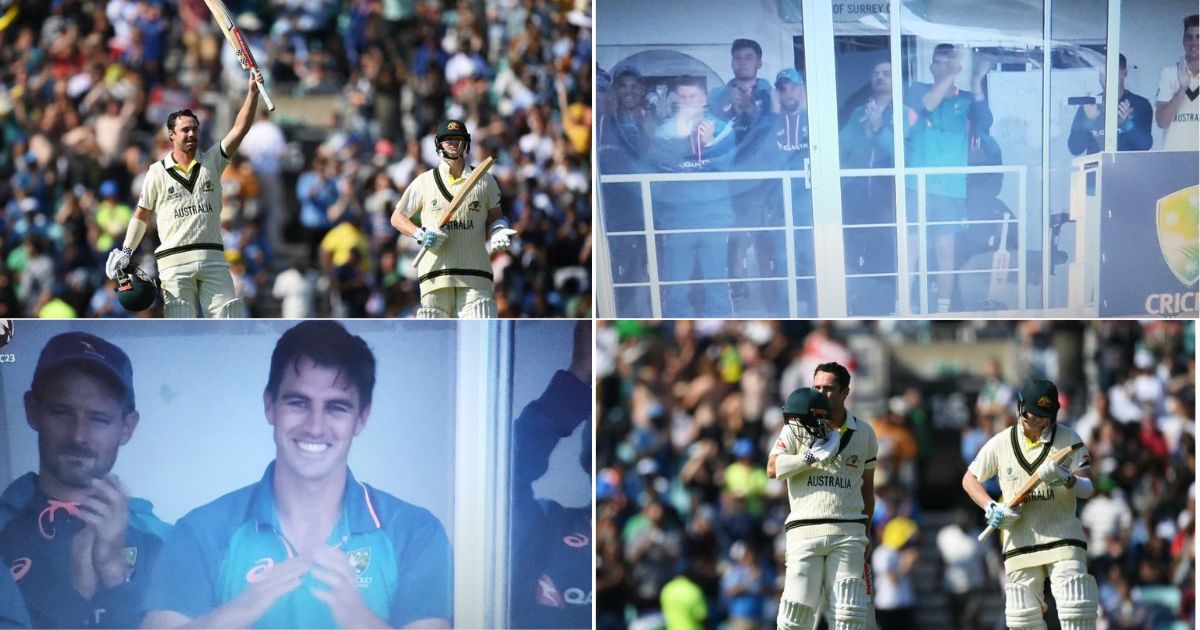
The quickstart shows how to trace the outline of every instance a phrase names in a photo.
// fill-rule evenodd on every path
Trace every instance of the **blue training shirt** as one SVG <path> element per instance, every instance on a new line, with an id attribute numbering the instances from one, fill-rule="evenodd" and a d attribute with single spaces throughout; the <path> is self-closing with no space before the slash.
<path id="1" fill-rule="evenodd" d="M 23 628 L 30 628 L 31 624 L 24 603 L 21 593 L 14 580 L 10 571 L 0 570 L 0 629 Z M 8 566 L 7 561 L 0 557 L 0 569 Z"/>
<path id="2" fill-rule="evenodd" d="M 132 568 L 128 581 L 111 588 L 101 585 L 91 599 L 84 599 L 74 588 L 71 581 L 71 550 L 74 537 L 87 526 L 75 514 L 75 504 L 52 500 L 39 490 L 36 473 L 28 473 L 13 482 L 0 497 L 0 556 L 6 559 L 23 598 L 33 628 L 128 628 L 140 625 L 142 599 L 149 586 L 150 570 L 170 528 L 153 515 L 151 503 L 142 499 L 129 498 L 129 515 L 124 552 L 125 560 Z"/>
<path id="3" fill-rule="evenodd" d="M 372 613 L 397 628 L 422 618 L 452 619 L 453 603 L 451 548 L 441 522 L 428 511 L 360 482 L 347 470 L 342 515 L 325 543 L 345 551 L 356 573 L 360 592 Z M 171 610 L 196 620 L 240 595 L 263 570 L 295 555 L 283 536 L 277 515 L 273 484 L 275 462 L 270 463 L 260 481 L 230 493 L 190 512 L 178 522 L 154 568 L 154 581 L 146 597 L 146 611 Z M 299 588 L 283 597 L 252 626 L 256 628 L 339 628 L 328 606 L 313 595 L 311 590 L 325 586 L 306 573 Z"/>

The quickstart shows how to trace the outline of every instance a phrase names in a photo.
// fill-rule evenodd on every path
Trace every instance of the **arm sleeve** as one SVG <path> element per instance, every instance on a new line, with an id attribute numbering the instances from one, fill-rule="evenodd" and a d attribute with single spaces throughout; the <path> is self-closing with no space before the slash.
<path id="1" fill-rule="evenodd" d="M 878 446 L 877 437 L 873 429 L 868 435 L 869 438 L 868 443 L 867 456 L 863 464 L 864 471 L 876 468 Z"/>
<path id="2" fill-rule="evenodd" d="M 970 112 L 971 120 L 977 133 L 987 133 L 990 129 L 993 123 L 994 119 L 986 98 L 979 100 L 974 100 L 973 94 Z"/>
<path id="3" fill-rule="evenodd" d="M 926 116 L 930 113 L 925 107 L 923 100 L 925 96 L 932 87 L 932 85 L 923 83 L 916 83 L 907 90 L 904 96 L 904 104 L 919 118 Z"/>
<path id="4" fill-rule="evenodd" d="M 1153 141 L 1152 133 L 1153 111 L 1149 102 L 1140 98 L 1136 100 L 1131 99 L 1132 112 L 1130 117 L 1133 124 L 1125 134 L 1128 138 L 1129 148 L 1133 150 L 1148 150 L 1152 147 Z"/>
<path id="5" fill-rule="evenodd" d="M 7 569 L 9 563 L 4 560 L 0 565 L 0 606 L 0 628 L 31 628 L 31 623 L 22 596 L 18 587 Z"/>
<path id="6" fill-rule="evenodd" d="M 154 175 L 155 170 L 153 164 L 148 171 L 143 183 L 143 188 L 136 206 L 145 208 L 152 211 L 156 210 L 159 199 L 159 178 Z"/>
<path id="7" fill-rule="evenodd" d="M 213 177 L 217 180 L 221 179 L 221 174 L 231 161 L 232 155 L 224 149 L 223 140 L 219 140 L 215 145 L 205 152 L 205 156 L 207 164 Z"/>
<path id="8" fill-rule="evenodd" d="M 502 195 L 495 177 L 488 173 L 486 177 L 487 185 L 485 191 L 486 196 L 485 201 L 486 208 L 489 210 L 500 206 Z"/>
<path id="9" fill-rule="evenodd" d="M 1092 139 L 1091 129 L 1088 129 L 1087 120 L 1080 105 L 1074 116 L 1068 140 L 1068 147 L 1070 152 L 1076 156 L 1092 152 Z"/>
<path id="10" fill-rule="evenodd" d="M 415 190 L 418 185 L 418 179 L 414 179 L 404 191 L 399 201 L 396 206 L 404 216 L 409 218 L 416 222 L 420 207 L 419 196 Z"/>
<path id="11" fill-rule="evenodd" d="M 794 454 L 798 453 L 798 447 L 791 430 L 785 425 L 782 429 L 770 452 L 773 454 Z"/>
<path id="12" fill-rule="evenodd" d="M 559 370 L 554 375 L 542 395 L 524 408 L 513 424 L 513 519 L 519 519 L 531 509 L 536 510 L 531 484 L 545 473 L 549 465 L 549 456 L 560 440 L 570 435 L 578 425 L 589 417 L 591 398 L 589 386 L 569 371 Z"/>
<path id="13" fill-rule="evenodd" d="M 217 559 L 209 557 L 195 528 L 185 521 L 181 521 L 171 532 L 155 562 L 143 604 L 143 612 L 163 610 L 177 612 L 192 619 L 196 619 L 214 610 L 219 604 L 216 588 Z"/>
<path id="14" fill-rule="evenodd" d="M 436 518 L 426 512 L 424 519 L 397 557 L 398 565 L 398 577 L 397 588 L 388 620 L 391 627 L 398 628 L 421 619 L 440 619 L 453 620 L 453 595 L 452 558 L 450 546 L 444 530 Z"/>
<path id="15" fill-rule="evenodd" d="M 968 468 L 981 483 L 996 475 L 997 471 L 997 463 L 995 454 L 994 439 L 984 444 L 975 458 Z"/>

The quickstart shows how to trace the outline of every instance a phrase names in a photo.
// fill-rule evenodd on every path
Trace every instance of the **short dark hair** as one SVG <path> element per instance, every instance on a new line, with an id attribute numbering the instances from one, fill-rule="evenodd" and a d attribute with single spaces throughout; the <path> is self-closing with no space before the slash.
<path id="1" fill-rule="evenodd" d="M 614 83 L 626 77 L 630 77 L 635 79 L 640 85 L 642 82 L 642 76 L 636 69 L 627 66 L 618 71 L 614 78 Z"/>
<path id="2" fill-rule="evenodd" d="M 762 48 L 756 41 L 749 39 L 739 38 L 734 40 L 731 47 L 731 55 L 736 53 L 739 49 L 748 48 L 752 49 L 760 60 L 762 57 Z"/>
<path id="3" fill-rule="evenodd" d="M 1183 21 L 1184 27 L 1184 33 L 1186 34 L 1187 29 L 1196 27 L 1200 27 L 1200 14 L 1192 14 L 1192 15 L 1185 17 Z"/>
<path id="4" fill-rule="evenodd" d="M 1122 52 L 1119 56 L 1119 69 L 1127 69 L 1127 60 L 1125 55 Z"/>
<path id="5" fill-rule="evenodd" d="M 933 53 L 935 55 L 943 55 L 953 53 L 956 51 L 956 47 L 954 44 L 946 43 L 941 43 L 936 45 Z"/>
<path id="6" fill-rule="evenodd" d="M 814 371 L 814 378 L 817 373 L 822 372 L 830 373 L 834 375 L 837 383 L 842 390 L 848 390 L 850 385 L 851 376 L 847 368 L 836 362 L 829 362 L 818 365 Z"/>
<path id="7" fill-rule="evenodd" d="M 198 117 L 189 109 L 185 109 L 172 112 L 167 119 L 167 131 L 173 131 L 177 119 L 181 117 L 190 117 L 194 119 L 199 123 Z"/>
<path id="8" fill-rule="evenodd" d="M 276 397 L 286 369 L 297 364 L 300 359 L 307 358 L 319 366 L 333 368 L 358 388 L 360 408 L 367 408 L 371 403 L 376 377 L 376 360 L 365 340 L 358 336 L 352 335 L 337 321 L 304 321 L 291 328 L 280 337 L 272 354 L 268 382 L 265 390 L 272 398 Z"/>
<path id="9" fill-rule="evenodd" d="M 674 88 L 677 88 L 681 86 L 688 86 L 697 87 L 703 90 L 705 87 L 705 78 L 700 76 L 686 75 L 680 77 L 675 81 Z"/>

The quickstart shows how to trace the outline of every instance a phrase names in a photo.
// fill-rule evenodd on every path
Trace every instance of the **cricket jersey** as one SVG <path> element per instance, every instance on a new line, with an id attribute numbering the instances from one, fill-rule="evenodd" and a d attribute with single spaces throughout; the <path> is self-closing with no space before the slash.
<path id="1" fill-rule="evenodd" d="M 142 616 L 142 600 L 149 586 L 150 571 L 170 528 L 153 515 L 151 504 L 143 499 L 129 498 L 129 515 L 123 554 L 132 571 L 126 582 L 111 588 L 100 585 L 91 599 L 86 599 L 73 588 L 71 577 L 71 552 L 73 540 L 87 525 L 77 516 L 78 504 L 50 499 L 38 489 L 36 473 L 29 473 L 15 480 L 0 497 L 0 556 L 6 560 L 23 598 L 32 626 L 38 628 L 105 628 L 138 627 Z"/>
<path id="2" fill-rule="evenodd" d="M 912 114 L 911 153 L 908 165 L 915 167 L 968 166 L 968 139 L 990 129 L 993 119 L 986 100 L 975 100 L 972 93 L 955 89 L 946 95 L 932 112 L 924 106 L 924 97 L 934 88 L 932 84 L 916 83 L 907 90 L 905 103 Z M 927 191 L 933 194 L 960 199 L 966 198 L 966 175 L 932 175 L 927 177 Z M 908 178 L 915 189 L 915 178 Z"/>
<path id="3" fill-rule="evenodd" d="M 870 425 L 850 414 L 843 426 L 836 455 L 825 462 L 816 462 L 786 480 L 791 509 L 785 525 L 786 530 L 800 529 L 804 537 L 840 535 L 865 535 L 868 518 L 862 496 L 863 471 L 875 469 L 878 446 L 874 431 Z M 807 432 L 798 438 L 791 427 L 785 425 L 771 452 L 777 454 L 804 454 L 815 441 Z"/>
<path id="4" fill-rule="evenodd" d="M 1061 560 L 1086 560 L 1086 545 L 1081 520 L 1076 516 L 1077 498 L 1064 486 L 1051 487 L 1041 483 L 1019 508 L 1021 515 L 1010 530 L 1002 530 L 1002 549 L 1006 571 L 1038 566 Z M 992 437 L 977 454 L 969 469 L 981 483 L 998 475 L 1004 504 L 1013 500 L 1019 489 L 1055 451 L 1077 444 L 1082 445 L 1082 441 L 1072 428 L 1056 423 L 1049 429 L 1049 439 L 1032 442 L 1024 437 L 1018 423 Z M 1090 457 L 1085 446 L 1077 451 L 1062 465 L 1073 473 L 1090 466 Z"/>
<path id="5" fill-rule="evenodd" d="M 783 170 L 804 171 L 809 157 L 809 135 L 807 110 L 799 110 L 791 113 L 783 112 L 776 114 L 769 114 L 764 118 L 764 122 L 755 129 L 739 149 L 739 168 L 750 170 Z"/>
<path id="6" fill-rule="evenodd" d="M 1170 123 L 1163 133 L 1162 150 L 1195 151 L 1200 147 L 1200 74 L 1189 74 L 1189 84 L 1186 89 L 1183 102 L 1177 110 Z M 1162 69 L 1156 97 L 1157 102 L 1163 103 L 1171 101 L 1180 86 L 1177 65 L 1169 65 Z"/>
<path id="7" fill-rule="evenodd" d="M 5 570 L 0 570 L 0 629 L 21 628 L 31 628 L 31 623 L 27 613 L 22 595 L 12 576 L 11 571 Z M 0 569 L 10 566 L 8 562 L 0 556 Z"/>
<path id="8" fill-rule="evenodd" d="M 514 423 L 512 537 L 515 543 L 512 559 L 512 579 L 510 591 L 510 626 L 517 628 L 591 628 L 593 560 L 591 508 L 566 508 L 554 502 L 536 499 L 531 484 L 547 472 L 550 456 L 557 444 L 590 418 L 592 400 L 590 386 L 568 371 L 559 370 L 541 396 L 524 408 Z M 591 444 L 590 436 L 584 436 L 584 444 Z"/>
<path id="9" fill-rule="evenodd" d="M 149 167 L 137 205 L 155 212 L 157 229 L 161 244 L 154 252 L 160 269 L 198 261 L 225 261 L 220 226 L 220 215 L 222 207 L 221 174 L 231 159 L 219 143 L 205 151 L 197 153 L 192 163 L 187 165 L 176 164 L 170 152 Z"/>
<path id="10" fill-rule="evenodd" d="M 292 545 L 284 538 L 277 514 L 273 485 L 275 462 L 270 463 L 260 481 L 230 493 L 190 512 L 178 522 L 154 568 L 154 582 L 146 596 L 146 611 L 175 611 L 194 620 L 238 597 L 268 569 L 296 555 Z M 344 551 L 356 574 L 359 591 L 371 612 L 395 628 L 425 618 L 452 619 L 453 601 L 451 551 L 442 524 L 428 511 L 359 482 L 348 470 L 341 517 L 325 543 Z M 259 628 L 339 628 L 328 606 L 313 595 L 313 590 L 328 588 L 306 572 L 299 588 L 281 597 L 252 627 Z"/>
<path id="11" fill-rule="evenodd" d="M 500 206 L 501 194 L 495 178 L 489 172 L 480 178 L 449 222 L 440 228 L 449 235 L 439 248 L 424 255 L 417 271 L 421 292 L 444 288 L 470 288 L 492 292 L 493 284 L 490 257 L 485 247 L 487 239 L 487 218 L 490 210 Z M 474 168 L 465 169 L 461 178 L 455 179 L 450 174 L 448 165 L 444 162 L 436 168 L 420 174 L 404 192 L 397 206 L 403 214 L 415 223 L 428 227 L 439 227 L 452 200 Z"/>

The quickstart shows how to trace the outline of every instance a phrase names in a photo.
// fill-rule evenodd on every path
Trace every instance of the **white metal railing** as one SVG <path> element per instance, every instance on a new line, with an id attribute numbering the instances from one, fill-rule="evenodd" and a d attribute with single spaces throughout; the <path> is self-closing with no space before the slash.
<path id="1" fill-rule="evenodd" d="M 754 171 L 691 173 L 604 174 L 599 176 L 599 184 L 639 183 L 643 230 L 606 231 L 605 238 L 616 236 L 645 236 L 647 281 L 631 282 L 612 282 L 611 289 L 630 287 L 650 287 L 651 317 L 663 318 L 659 286 L 787 281 L 788 317 L 798 317 L 797 280 L 815 280 L 817 275 L 833 274 L 844 284 L 847 277 L 896 277 L 900 306 L 898 316 L 917 314 L 907 310 L 908 277 L 911 273 L 909 258 L 909 228 L 917 227 L 916 275 L 919 283 L 920 313 L 929 313 L 928 281 L 931 276 L 1018 272 L 1018 310 L 1025 310 L 1027 301 L 1027 191 L 1028 167 L 1024 165 L 995 165 L 995 166 L 876 168 L 840 169 L 840 177 L 915 176 L 917 181 L 916 221 L 907 220 L 907 195 L 901 195 L 895 199 L 896 222 L 865 224 L 847 224 L 843 221 L 836 227 L 840 231 L 868 227 L 892 227 L 896 230 L 897 258 L 894 272 L 847 274 L 844 260 L 832 261 L 814 257 L 815 275 L 798 276 L 796 272 L 796 231 L 814 230 L 819 220 L 814 212 L 813 225 L 795 226 L 793 213 L 792 180 L 804 180 L 806 189 L 811 189 L 809 171 Z M 1008 219 L 989 219 L 954 221 L 927 221 L 925 183 L 928 175 L 1017 174 L 1017 206 L 1016 210 L 1017 250 L 1016 265 L 1001 269 L 970 269 L 930 272 L 926 236 L 928 228 L 940 225 L 969 225 L 1004 224 Z M 705 181 L 778 180 L 783 189 L 783 224 L 778 226 L 670 229 L 655 229 L 651 183 Z M 658 275 L 656 236 L 661 234 L 781 232 L 785 234 L 787 274 L 783 277 L 748 277 L 690 280 L 659 280 Z M 1047 219 L 1043 221 L 1042 308 L 1048 308 L 1049 254 L 1050 233 Z M 603 207 L 603 194 L 598 189 L 598 196 Z"/>

